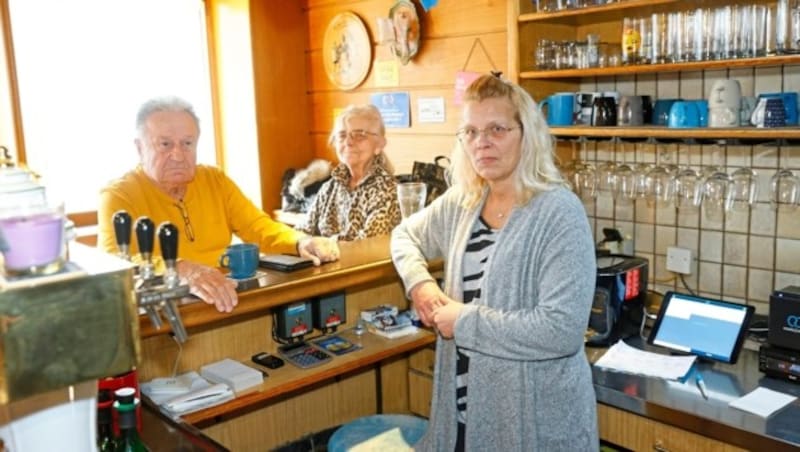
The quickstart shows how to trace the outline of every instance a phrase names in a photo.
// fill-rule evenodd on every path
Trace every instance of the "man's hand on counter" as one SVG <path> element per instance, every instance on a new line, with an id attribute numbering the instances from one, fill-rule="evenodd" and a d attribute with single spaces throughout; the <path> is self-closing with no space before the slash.
<path id="1" fill-rule="evenodd" d="M 298 241 L 297 247 L 299 255 L 312 260 L 315 266 L 319 266 L 323 263 L 335 261 L 339 259 L 340 253 L 337 241 L 331 238 L 314 236 L 309 236 L 303 238 Z"/>
<path id="2" fill-rule="evenodd" d="M 196 296 L 209 304 L 213 304 L 219 312 L 231 312 L 238 303 L 238 296 L 236 290 L 237 285 L 236 281 L 226 278 L 224 274 L 217 269 L 197 263 L 183 260 L 178 262 L 177 269 L 179 275 L 182 281 L 189 285 L 190 293 Z"/>

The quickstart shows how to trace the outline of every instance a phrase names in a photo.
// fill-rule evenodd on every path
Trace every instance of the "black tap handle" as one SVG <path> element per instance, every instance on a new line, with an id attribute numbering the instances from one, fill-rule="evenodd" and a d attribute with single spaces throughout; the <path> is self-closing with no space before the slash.
<path id="1" fill-rule="evenodd" d="M 136 236 L 140 253 L 148 255 L 152 253 L 154 246 L 155 227 L 153 221 L 146 216 L 142 216 L 137 219 L 135 224 Z"/>
<path id="2" fill-rule="evenodd" d="M 178 242 L 178 228 L 171 223 L 167 222 L 163 222 L 158 227 L 158 235 L 163 259 L 168 262 L 173 261 L 177 258 Z"/>
<path id="3" fill-rule="evenodd" d="M 112 218 L 117 246 L 121 249 L 130 245 L 132 224 L 131 216 L 124 210 L 119 210 L 113 214 Z"/>

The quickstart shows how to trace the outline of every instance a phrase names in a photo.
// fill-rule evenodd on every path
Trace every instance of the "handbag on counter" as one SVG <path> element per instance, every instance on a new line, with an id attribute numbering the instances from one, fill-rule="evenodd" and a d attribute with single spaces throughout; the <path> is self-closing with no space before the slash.
<path id="1" fill-rule="evenodd" d="M 435 199 L 446 191 L 450 187 L 448 171 L 450 163 L 449 157 L 439 155 L 435 157 L 433 163 L 427 162 L 414 161 L 411 176 L 411 180 L 417 182 L 424 182 L 427 187 L 426 205 L 428 205 Z"/>

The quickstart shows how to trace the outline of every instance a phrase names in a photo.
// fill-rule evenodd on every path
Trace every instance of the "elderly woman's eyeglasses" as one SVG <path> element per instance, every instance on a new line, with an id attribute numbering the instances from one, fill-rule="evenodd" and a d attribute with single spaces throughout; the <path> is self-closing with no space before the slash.
<path id="1" fill-rule="evenodd" d="M 508 127 L 497 124 L 492 124 L 483 129 L 479 129 L 474 127 L 465 127 L 457 131 L 456 134 L 457 138 L 464 144 L 472 144 L 479 138 L 481 134 L 486 134 L 487 137 L 493 140 L 499 140 L 503 138 L 511 131 L 520 128 L 518 127 Z"/>
<path id="2" fill-rule="evenodd" d="M 356 130 L 344 131 L 340 131 L 336 134 L 336 138 L 338 142 L 344 142 L 348 137 L 355 142 L 359 142 L 364 140 L 370 136 L 378 136 L 378 134 L 376 133 L 361 129 L 354 129 Z"/>
<path id="3" fill-rule="evenodd" d="M 188 213 L 185 205 L 182 200 L 179 202 L 174 204 L 180 211 L 184 222 L 185 228 L 185 232 L 189 241 L 194 242 L 195 237 Z"/>

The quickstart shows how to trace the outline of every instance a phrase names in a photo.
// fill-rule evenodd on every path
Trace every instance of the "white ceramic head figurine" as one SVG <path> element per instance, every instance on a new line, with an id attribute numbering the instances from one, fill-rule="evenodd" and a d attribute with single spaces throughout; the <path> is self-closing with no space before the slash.
<path id="1" fill-rule="evenodd" d="M 738 126 L 740 117 L 739 113 L 741 101 L 741 87 L 738 80 L 726 79 L 715 81 L 712 86 L 708 101 L 709 107 L 709 127 L 725 127 Z"/>

